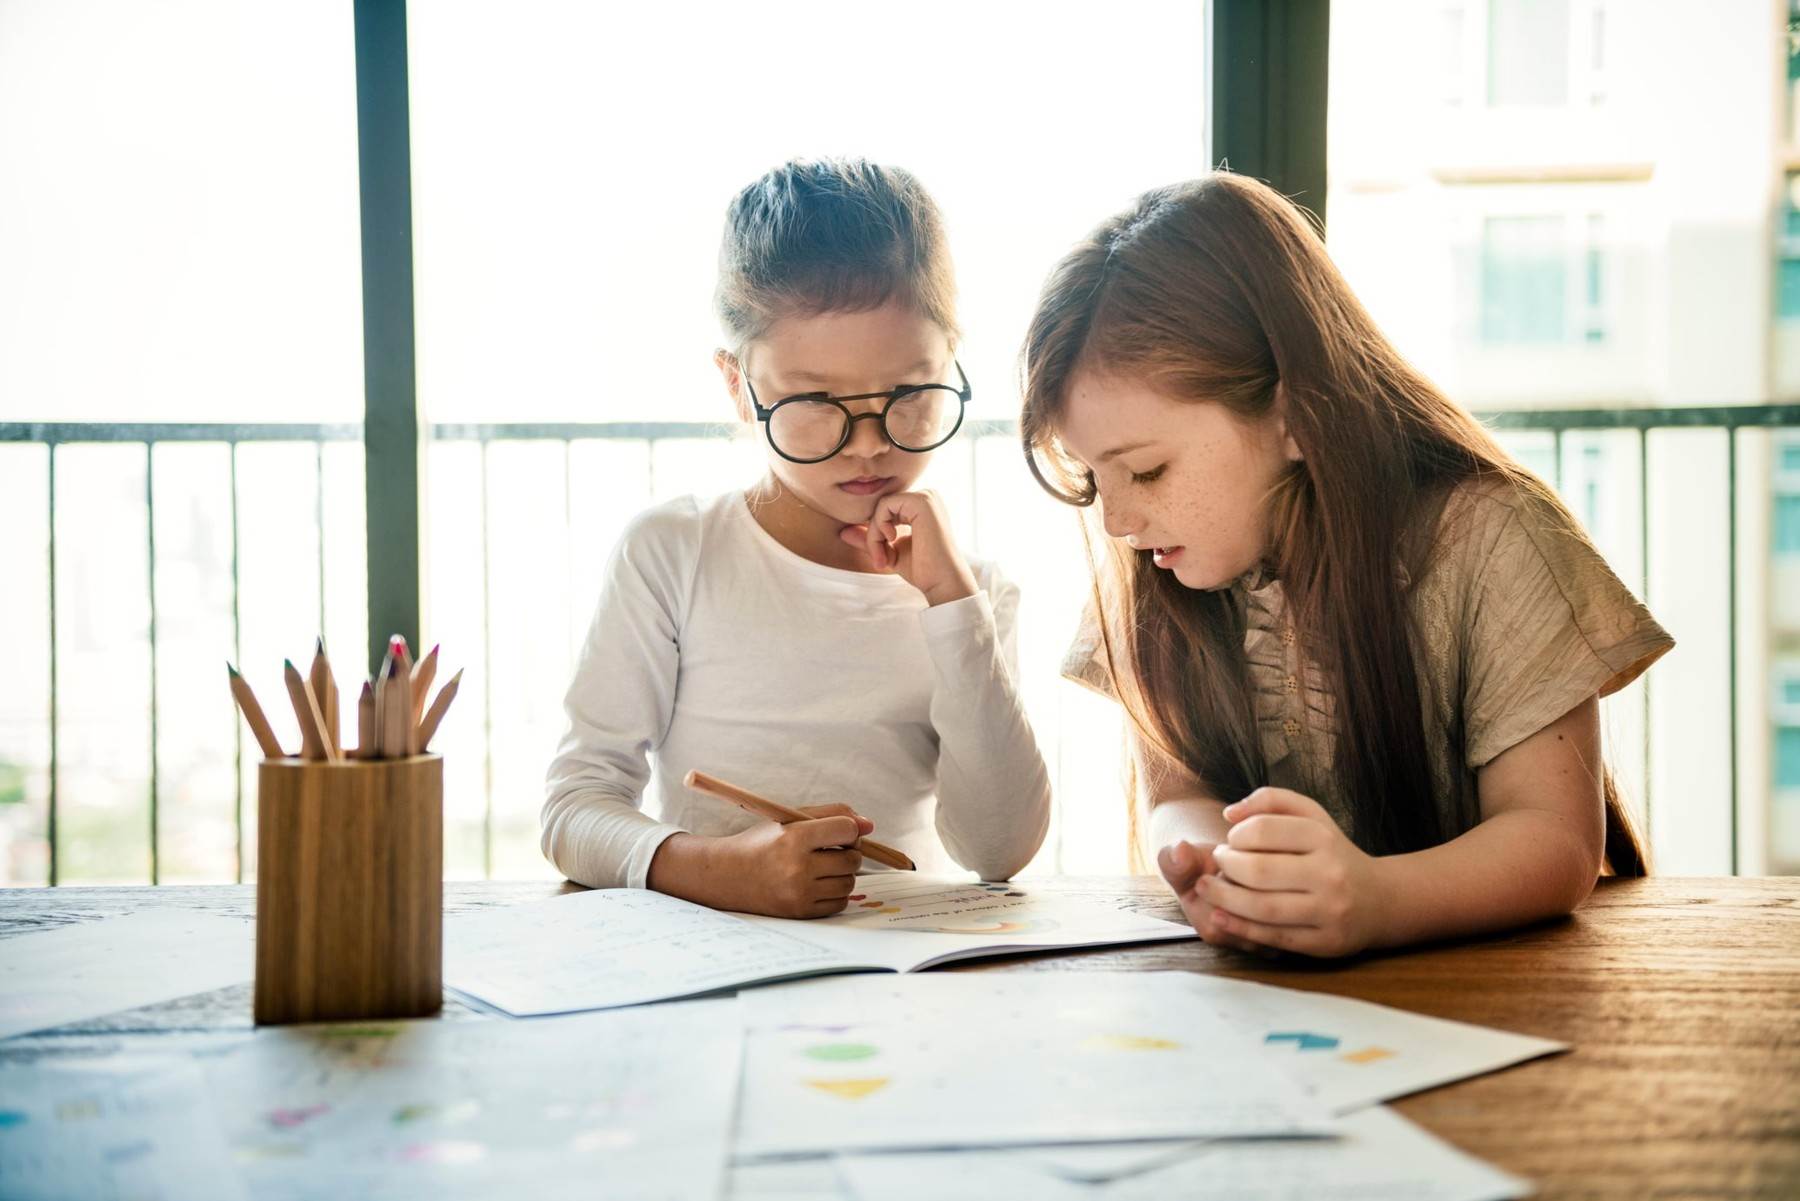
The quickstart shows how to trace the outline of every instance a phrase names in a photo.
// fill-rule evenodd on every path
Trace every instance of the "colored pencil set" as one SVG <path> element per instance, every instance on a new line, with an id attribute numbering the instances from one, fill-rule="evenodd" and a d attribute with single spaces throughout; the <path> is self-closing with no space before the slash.
<path id="1" fill-rule="evenodd" d="M 300 760 L 338 762 L 346 760 L 398 759 L 425 753 L 458 690 L 462 673 L 458 671 L 438 692 L 427 708 L 426 699 L 437 672 L 439 647 L 414 664 L 404 638 L 394 634 L 375 679 L 364 682 L 357 704 L 357 747 L 340 747 L 339 692 L 322 639 L 318 639 L 309 672 L 303 676 L 290 659 L 284 662 L 284 679 L 301 731 Z M 287 758 L 247 680 L 228 662 L 230 689 L 266 759 Z"/>

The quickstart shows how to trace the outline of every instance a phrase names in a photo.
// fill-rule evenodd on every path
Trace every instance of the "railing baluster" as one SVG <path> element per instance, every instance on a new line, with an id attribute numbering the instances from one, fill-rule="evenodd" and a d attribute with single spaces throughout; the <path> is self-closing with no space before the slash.
<path id="1" fill-rule="evenodd" d="M 324 507 L 324 473 L 323 452 L 324 442 L 315 442 L 315 513 L 318 589 L 318 632 L 321 638 L 327 627 L 326 546 Z M 333 730 L 329 732 L 329 739 L 335 743 L 340 737 L 339 730 Z"/>
<path id="2" fill-rule="evenodd" d="M 238 479 L 238 442 L 228 442 L 229 463 L 231 562 L 231 612 L 234 662 L 241 672 L 243 668 L 240 595 L 240 541 Z M 235 881 L 241 885 L 244 879 L 243 723 L 239 720 L 234 706 L 232 713 L 232 723 L 234 735 L 234 834 L 236 860 Z"/>
<path id="3" fill-rule="evenodd" d="M 493 773 L 492 672 L 492 640 L 490 569 L 489 454 L 491 443 L 484 439 L 480 444 L 482 647 L 483 677 L 483 744 L 484 748 L 483 878 L 492 878 Z"/>
<path id="4" fill-rule="evenodd" d="M 1642 427 L 1638 432 L 1639 478 L 1640 489 L 1639 522 L 1641 577 L 1640 598 L 1647 607 L 1650 603 L 1650 548 L 1648 491 L 1649 487 L 1647 444 L 1650 430 Z M 1646 852 L 1650 847 L 1653 835 L 1653 820 L 1651 804 L 1651 686 L 1649 674 L 1641 676 L 1642 684 L 1643 797 Z"/>
<path id="5" fill-rule="evenodd" d="M 56 516 L 56 471 L 57 443 L 53 440 L 48 443 L 48 488 L 47 492 L 48 536 L 48 586 L 50 653 L 49 744 L 47 836 L 49 855 L 47 882 L 52 888 L 58 884 L 59 732 L 59 650 L 56 593 L 57 559 Z"/>
<path id="6" fill-rule="evenodd" d="M 1727 444 L 1728 569 L 1728 685 L 1729 743 L 1727 755 L 1730 785 L 1730 863 L 1732 876 L 1739 875 L 1739 716 L 1737 671 L 1738 667 L 1738 605 L 1737 437 L 1736 428 L 1728 423 L 1725 432 Z"/>
<path id="7" fill-rule="evenodd" d="M 154 483 L 154 441 L 145 441 L 145 484 L 149 598 L 150 711 L 149 778 L 150 883 L 159 884 L 159 769 L 158 622 L 156 595 L 156 557 Z"/>

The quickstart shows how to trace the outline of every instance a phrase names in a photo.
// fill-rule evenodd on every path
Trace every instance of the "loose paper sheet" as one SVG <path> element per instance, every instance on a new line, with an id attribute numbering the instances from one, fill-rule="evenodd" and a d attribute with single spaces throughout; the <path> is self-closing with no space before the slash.
<path id="1" fill-rule="evenodd" d="M 1216 1012 L 1198 1003 L 1171 973 L 986 973 L 833 978 L 744 994 L 749 1031 L 736 1151 L 742 1156 L 812 1154 L 855 1148 L 946 1147 L 1318 1132 L 1334 1128 L 1323 1112 Z"/>
<path id="2" fill-rule="evenodd" d="M 252 1195 L 277 1201 L 481 1197 L 617 1196 L 650 1201 L 713 1201 L 723 1190 L 742 1046 L 742 1026 L 735 1001 L 707 1001 L 535 1021 L 354 1023 L 260 1031 L 251 1045 L 209 1066 L 220 1120 Z"/>
<path id="3" fill-rule="evenodd" d="M 837 1163 L 857 1201 L 907 1201 L 924 1196 L 939 1201 L 987 1201 L 999 1197 L 1028 1197 L 1038 1201 L 1292 1201 L 1502 1201 L 1529 1196 L 1533 1186 L 1459 1151 L 1387 1109 L 1374 1106 L 1345 1120 L 1339 1138 L 1241 1141 L 1201 1145 L 1169 1164 L 1099 1184 L 1077 1182 L 1049 1171 L 1040 1156 L 1026 1151 L 850 1155 Z"/>
<path id="4" fill-rule="evenodd" d="M 0 1039 L 250 981 L 254 973 L 254 922 L 195 912 L 154 910 L 0 940 Z"/>

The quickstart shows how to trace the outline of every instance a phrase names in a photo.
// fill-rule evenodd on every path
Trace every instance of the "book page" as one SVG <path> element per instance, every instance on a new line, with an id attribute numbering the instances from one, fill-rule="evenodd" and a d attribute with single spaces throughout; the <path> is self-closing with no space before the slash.
<path id="1" fill-rule="evenodd" d="M 754 983 L 854 968 L 834 951 L 800 939 L 787 929 L 758 927 L 730 915 L 646 889 L 612 889 L 574 893 L 544 901 L 455 915 L 445 921 L 444 980 L 450 987 L 515 1016 L 535 1016 L 623 1006 L 694 995 Z"/>
<path id="2" fill-rule="evenodd" d="M 862 875 L 845 912 L 804 922 L 742 914 L 740 919 L 770 929 L 781 929 L 836 952 L 848 961 L 880 965 L 896 971 L 911 971 L 961 959 L 1037 950 L 1195 938 L 1191 927 L 1037 889 L 1033 884 L 975 883 L 897 872 Z"/>

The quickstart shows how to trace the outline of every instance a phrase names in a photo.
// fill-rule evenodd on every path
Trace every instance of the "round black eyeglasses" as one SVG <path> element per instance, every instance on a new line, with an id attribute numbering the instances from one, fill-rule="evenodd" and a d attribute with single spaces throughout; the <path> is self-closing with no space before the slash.
<path id="1" fill-rule="evenodd" d="M 837 455 L 849 441 L 856 421 L 876 419 L 888 441 L 901 451 L 924 453 L 945 444 L 959 429 L 973 390 L 959 362 L 953 360 L 961 383 L 960 389 L 944 384 L 904 385 L 888 391 L 835 397 L 820 392 L 789 396 L 768 407 L 762 406 L 746 373 L 744 378 L 757 420 L 763 423 L 770 446 L 782 457 L 796 463 L 817 463 Z M 877 399 L 886 401 L 878 411 L 852 415 L 849 403 Z"/>

